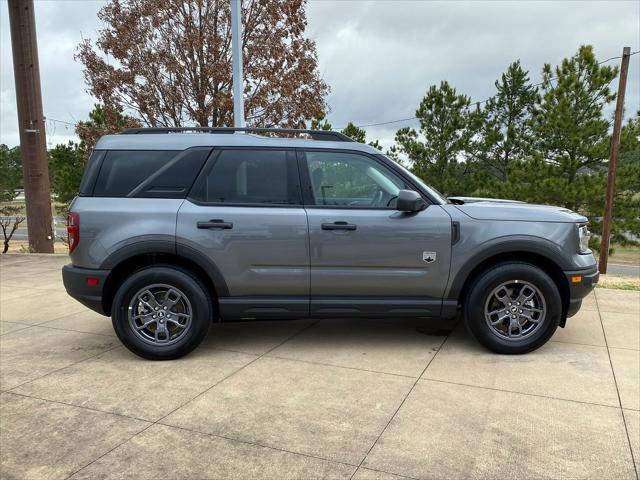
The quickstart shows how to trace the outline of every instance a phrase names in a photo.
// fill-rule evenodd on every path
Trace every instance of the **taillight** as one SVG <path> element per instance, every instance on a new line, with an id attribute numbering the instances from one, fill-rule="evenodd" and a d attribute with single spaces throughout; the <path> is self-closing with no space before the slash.
<path id="1" fill-rule="evenodd" d="M 80 240 L 79 219 L 79 214 L 76 212 L 68 212 L 67 217 L 67 231 L 69 250 L 69 254 L 73 251 L 78 244 Z"/>

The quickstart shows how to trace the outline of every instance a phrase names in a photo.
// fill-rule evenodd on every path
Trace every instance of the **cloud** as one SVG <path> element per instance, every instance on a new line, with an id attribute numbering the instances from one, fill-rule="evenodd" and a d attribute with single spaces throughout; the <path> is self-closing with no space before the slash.
<path id="1" fill-rule="evenodd" d="M 563 1 L 386 1 L 310 0 L 308 6 L 308 35 L 316 41 L 321 74 L 331 86 L 329 120 L 336 127 L 343 127 L 349 120 L 359 124 L 377 123 L 412 116 L 429 86 L 446 80 L 475 101 L 483 100 L 494 93 L 493 83 L 512 61 L 520 59 L 533 81 L 539 81 L 542 65 L 547 62 L 553 65 L 576 52 L 580 44 L 593 44 L 599 59 L 620 55 L 623 46 L 631 46 L 633 51 L 640 48 L 640 3 L 636 1 L 591 2 Z M 82 37 L 96 38 L 100 23 L 96 15 L 104 1 L 36 1 L 36 15 L 45 116 L 71 122 L 86 118 L 95 101 L 86 93 L 81 66 L 72 58 Z M 0 142 L 15 145 L 18 139 L 7 5 L 3 0 L 0 4 Z M 640 55 L 632 57 L 626 99 L 627 113 L 640 110 Z M 387 147 L 393 142 L 394 134 L 403 124 L 367 128 L 369 138 L 380 138 Z M 71 128 L 59 123 L 49 125 L 48 141 L 51 145 L 74 138 Z"/>
<path id="2" fill-rule="evenodd" d="M 530 2 L 519 1 L 471 2 L 353 1 L 310 1 L 308 11 L 309 35 L 316 40 L 321 71 L 333 89 L 328 100 L 331 107 L 330 122 L 337 127 L 344 126 L 349 121 L 359 124 L 377 123 L 412 116 L 429 86 L 446 80 L 475 101 L 483 100 L 494 94 L 494 82 L 512 61 L 519 58 L 534 82 L 539 81 L 543 63 L 555 64 L 576 52 L 580 44 L 593 44 L 599 59 L 620 55 L 623 46 L 640 47 L 640 2 L 622 2 Z M 640 55 L 632 58 L 626 97 L 627 113 L 640 109 Z M 387 147 L 392 143 L 395 131 L 406 124 L 399 124 L 368 128 L 368 138 L 380 138 Z"/>

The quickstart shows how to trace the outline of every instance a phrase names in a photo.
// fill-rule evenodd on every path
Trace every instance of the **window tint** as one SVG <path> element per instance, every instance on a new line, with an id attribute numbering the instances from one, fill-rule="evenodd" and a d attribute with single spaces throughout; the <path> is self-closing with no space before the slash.
<path id="1" fill-rule="evenodd" d="M 98 151 L 93 151 L 90 156 L 87 162 L 79 189 L 79 196 L 89 196 L 91 195 L 96 178 L 99 171 L 102 160 L 106 152 L 103 150 Z"/>
<path id="2" fill-rule="evenodd" d="M 406 188 L 405 182 L 393 173 L 372 159 L 358 154 L 335 152 L 306 152 L 305 156 L 311 182 L 312 191 L 316 205 L 326 205 L 359 208 L 394 208 L 399 190 Z"/>
<path id="3" fill-rule="evenodd" d="M 298 193 L 298 178 L 294 155 L 285 151 L 271 150 L 224 150 L 219 153 L 212 167 L 195 188 L 191 197 L 197 201 L 216 203 L 247 204 L 301 204 Z"/>
<path id="4" fill-rule="evenodd" d="M 192 147 L 176 155 L 156 172 L 136 187 L 130 194 L 132 196 L 146 198 L 185 198 L 187 193 L 205 162 L 211 150 L 211 147 Z"/>
<path id="5" fill-rule="evenodd" d="M 103 161 L 94 190 L 94 197 L 124 197 L 136 187 L 165 164 L 179 152 L 173 151 L 147 151 L 133 150 L 129 151 L 115 150 L 107 153 Z"/>

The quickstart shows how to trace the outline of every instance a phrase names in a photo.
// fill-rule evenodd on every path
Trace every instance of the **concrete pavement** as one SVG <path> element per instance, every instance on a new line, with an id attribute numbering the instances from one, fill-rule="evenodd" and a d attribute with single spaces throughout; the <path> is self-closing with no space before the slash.
<path id="1" fill-rule="evenodd" d="M 498 356 L 480 348 L 459 325 L 447 336 L 423 327 L 428 322 L 399 320 L 377 321 L 357 320 L 258 322 L 213 325 L 210 336 L 193 354 L 173 362 L 151 362 L 135 357 L 119 344 L 109 320 L 92 312 L 65 295 L 59 272 L 66 256 L 1 256 L 0 262 L 0 478 L 69 478 L 256 478 L 453 479 L 476 478 L 598 478 L 637 479 L 637 463 L 640 458 L 640 292 L 598 289 L 586 300 L 582 311 L 543 348 L 524 356 Z"/>

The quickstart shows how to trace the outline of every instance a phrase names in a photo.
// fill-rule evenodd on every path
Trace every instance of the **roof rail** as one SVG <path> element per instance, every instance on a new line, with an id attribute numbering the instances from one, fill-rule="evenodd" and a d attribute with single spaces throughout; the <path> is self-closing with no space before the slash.
<path id="1" fill-rule="evenodd" d="M 329 141 L 353 142 L 353 139 L 339 132 L 327 130 L 316 130 L 283 128 L 260 128 L 244 127 L 240 128 L 232 127 L 166 127 L 154 128 L 151 127 L 147 128 L 129 128 L 119 133 L 128 135 L 135 134 L 159 134 L 189 132 L 195 132 L 217 134 L 223 134 L 239 132 L 245 132 L 262 134 L 267 133 L 298 134 L 307 134 L 314 140 Z"/>

